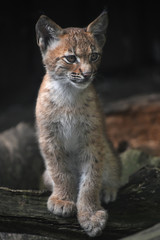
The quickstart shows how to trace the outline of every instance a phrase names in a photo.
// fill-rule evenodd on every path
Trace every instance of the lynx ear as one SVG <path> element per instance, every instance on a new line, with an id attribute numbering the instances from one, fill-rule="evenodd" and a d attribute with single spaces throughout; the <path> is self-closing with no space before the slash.
<path id="1" fill-rule="evenodd" d="M 62 33 L 62 28 L 59 26 L 49 18 L 47 16 L 43 15 L 39 18 L 39 19 L 36 25 L 36 29 L 37 43 L 38 44 L 40 48 L 42 53 L 44 53 L 46 50 L 48 45 L 51 40 L 58 40 L 58 36 Z"/>
<path id="2" fill-rule="evenodd" d="M 97 17 L 94 21 L 89 24 L 87 28 L 87 32 L 89 32 L 93 34 L 97 40 L 99 44 L 102 48 L 105 43 L 105 35 L 108 24 L 108 16 L 106 11 L 103 11 L 100 16 Z"/>

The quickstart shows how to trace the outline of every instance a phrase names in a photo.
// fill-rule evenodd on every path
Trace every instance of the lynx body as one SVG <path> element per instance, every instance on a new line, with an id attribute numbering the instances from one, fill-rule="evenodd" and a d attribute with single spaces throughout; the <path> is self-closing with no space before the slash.
<path id="1" fill-rule="evenodd" d="M 95 76 L 101 59 L 102 49 L 105 42 L 105 33 L 107 26 L 107 13 L 104 12 L 86 28 L 69 28 L 63 29 L 54 22 L 45 16 L 41 16 L 36 26 L 37 41 L 41 51 L 44 65 L 46 69 L 46 74 L 41 85 L 37 99 L 36 110 L 36 122 L 38 139 L 42 155 L 44 159 L 46 170 L 44 174 L 44 183 L 51 189 L 52 193 L 48 200 L 47 206 L 50 211 L 59 216 L 68 217 L 77 213 L 79 223 L 89 236 L 93 237 L 100 234 L 105 226 L 107 218 L 107 212 L 101 207 L 101 200 L 106 203 L 115 200 L 120 181 L 120 163 L 113 151 L 105 134 L 104 117 L 95 91 L 91 83 Z"/>

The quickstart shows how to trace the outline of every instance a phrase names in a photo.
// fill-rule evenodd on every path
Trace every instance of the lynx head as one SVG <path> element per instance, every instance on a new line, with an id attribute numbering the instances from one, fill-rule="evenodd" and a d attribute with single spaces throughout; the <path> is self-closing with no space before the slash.
<path id="1" fill-rule="evenodd" d="M 43 62 L 46 68 L 46 70 L 53 80 L 64 84 L 68 84 L 80 89 L 86 88 L 93 79 L 96 73 L 101 59 L 102 49 L 105 43 L 105 34 L 108 23 L 107 14 L 105 10 L 101 15 L 92 22 L 85 28 L 67 28 L 63 29 L 50 19 L 46 16 L 42 15 L 38 21 L 36 25 L 37 42 L 40 48 L 42 54 Z"/>

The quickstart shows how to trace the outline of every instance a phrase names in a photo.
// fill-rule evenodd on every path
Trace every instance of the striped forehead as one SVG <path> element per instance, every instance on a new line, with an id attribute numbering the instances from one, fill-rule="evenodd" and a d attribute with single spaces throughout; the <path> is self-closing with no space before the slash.
<path id="1" fill-rule="evenodd" d="M 87 33 L 84 30 L 80 29 L 74 29 L 70 30 L 66 37 L 66 41 L 68 46 L 68 52 L 76 54 L 77 56 L 86 55 L 94 51 L 95 47 L 95 44 L 92 37 Z"/>

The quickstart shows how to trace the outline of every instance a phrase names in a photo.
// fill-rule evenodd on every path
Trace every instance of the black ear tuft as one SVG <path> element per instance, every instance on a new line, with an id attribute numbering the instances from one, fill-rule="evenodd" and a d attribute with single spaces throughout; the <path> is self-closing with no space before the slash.
<path id="1" fill-rule="evenodd" d="M 47 16 L 43 15 L 39 18 L 39 19 L 37 23 L 35 28 L 36 30 L 37 42 L 40 48 L 42 53 L 44 53 L 47 48 L 47 47 L 51 40 L 56 40 L 61 33 L 62 32 L 62 28 L 59 26 L 49 18 Z"/>
<path id="2" fill-rule="evenodd" d="M 105 42 L 105 35 L 108 24 L 108 15 L 106 10 L 104 10 L 94 21 L 89 24 L 87 28 L 87 32 L 91 32 L 96 38 L 99 44 L 103 47 L 103 46 Z"/>

